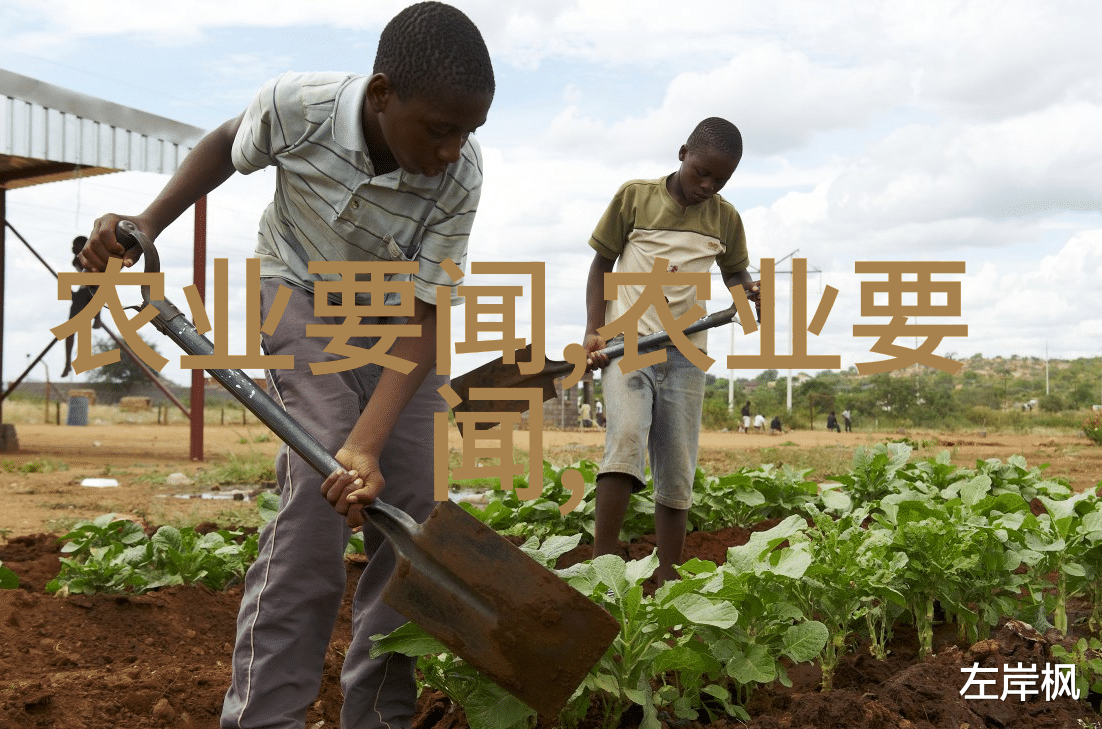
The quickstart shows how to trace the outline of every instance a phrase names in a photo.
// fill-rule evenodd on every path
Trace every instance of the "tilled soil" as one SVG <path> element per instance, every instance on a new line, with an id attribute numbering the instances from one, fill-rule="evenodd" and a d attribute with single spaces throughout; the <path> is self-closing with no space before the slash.
<path id="1" fill-rule="evenodd" d="M 59 546 L 55 535 L 39 534 L 12 538 L 0 548 L 0 560 L 20 576 L 20 588 L 0 592 L 0 728 L 13 729 L 53 727 L 69 729 L 214 729 L 230 674 L 230 655 L 240 589 L 216 592 L 197 587 L 175 587 L 140 596 L 49 596 L 43 588 L 58 572 Z M 1064 696 L 1047 702 L 1044 697 L 969 700 L 960 695 L 967 677 L 960 669 L 977 661 L 984 667 L 1055 664 L 1047 649 L 1054 636 L 1036 636 L 1012 625 L 999 629 L 993 639 L 971 646 L 956 645 L 951 634 L 939 633 L 935 657 L 918 663 L 915 635 L 905 627 L 898 629 L 888 661 L 874 661 L 863 644 L 855 643 L 837 671 L 834 692 L 819 692 L 817 668 L 807 665 L 789 667 L 792 688 L 775 685 L 756 690 L 749 703 L 753 729 L 881 727 L 975 729 L 1057 729 L 1102 726 L 1096 695 L 1077 702 Z M 363 560 L 348 560 L 349 586 L 326 662 L 321 694 L 307 713 L 307 728 L 339 727 L 339 671 L 348 641 L 351 598 Z M 421 698 L 416 729 L 465 728 L 462 712 L 441 695 L 426 691 Z M 689 534 L 686 555 L 721 562 L 728 546 L 746 542 L 746 530 L 728 529 L 717 532 Z M 725 729 L 743 725 L 733 719 L 720 719 L 706 724 L 665 722 L 668 727 Z M 653 549 L 653 536 L 623 546 L 625 556 L 641 557 Z M 588 557 L 588 546 L 563 556 L 560 566 Z M 636 727 L 640 718 L 628 714 L 620 726 Z"/>

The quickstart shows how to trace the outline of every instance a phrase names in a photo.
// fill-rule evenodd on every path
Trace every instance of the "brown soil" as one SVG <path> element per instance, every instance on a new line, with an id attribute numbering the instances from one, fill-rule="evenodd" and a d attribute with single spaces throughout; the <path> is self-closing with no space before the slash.
<path id="1" fill-rule="evenodd" d="M 51 727 L 81 729 L 214 728 L 229 676 L 229 659 L 240 589 L 218 593 L 195 587 L 166 589 L 143 596 L 48 596 L 43 586 L 58 573 L 59 526 L 110 511 L 134 512 L 153 524 L 184 516 L 199 521 L 254 507 L 248 504 L 171 498 L 187 488 L 166 487 L 159 478 L 176 471 L 191 475 L 228 457 L 253 452 L 275 453 L 276 443 L 263 441 L 264 428 L 207 428 L 207 464 L 189 461 L 187 430 L 176 425 L 143 428 L 18 426 L 21 453 L 1 455 L 0 506 L 0 561 L 20 575 L 20 589 L 0 591 L 0 728 Z M 994 642 L 970 647 L 953 644 L 951 636 L 939 635 L 936 658 L 918 663 L 914 635 L 901 628 L 888 661 L 876 662 L 856 643 L 839 668 L 833 693 L 820 694 L 816 669 L 804 665 L 790 668 L 793 687 L 768 686 L 754 693 L 749 707 L 755 728 L 792 727 L 1009 727 L 1020 728 L 1102 726 L 1096 705 L 1068 700 L 966 700 L 960 695 L 965 679 L 961 666 L 1046 663 L 1046 641 L 1026 639 L 1009 630 L 999 631 Z M 1081 438 L 995 435 L 908 435 L 913 439 L 940 440 L 962 464 L 971 465 L 976 459 L 1024 454 L 1030 464 L 1051 463 L 1049 474 L 1069 479 L 1079 489 L 1094 487 L 1102 474 L 1102 451 Z M 702 460 L 721 464 L 756 458 L 753 451 L 783 442 L 845 448 L 900 436 L 795 431 L 778 437 L 708 432 L 702 439 Z M 322 694 L 308 712 L 307 727 L 339 727 L 340 690 L 337 678 L 349 635 L 350 597 L 363 563 L 348 562 L 349 589 L 327 659 Z M 600 451 L 601 433 L 545 432 L 545 455 L 552 460 L 594 456 Z M 721 562 L 727 546 L 745 541 L 746 531 L 734 529 L 689 536 L 685 555 Z M 459 711 L 448 712 L 446 699 L 426 692 L 418 725 L 423 729 L 467 726 Z M 26 474 L 19 467 L 30 462 L 67 464 L 68 469 Z M 640 556 L 653 549 L 653 537 L 623 546 L 625 555 Z M 116 477 L 119 487 L 99 489 L 79 486 L 85 478 Z M 688 723 L 677 726 L 723 728 L 737 726 L 734 720 L 720 719 L 710 724 Z M 563 561 L 589 557 L 584 546 Z"/>

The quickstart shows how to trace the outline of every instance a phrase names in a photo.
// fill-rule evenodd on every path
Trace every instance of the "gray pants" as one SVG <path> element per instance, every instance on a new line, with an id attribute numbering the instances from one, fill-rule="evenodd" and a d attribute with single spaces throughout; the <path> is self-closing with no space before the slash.
<path id="1" fill-rule="evenodd" d="M 325 656 L 345 590 L 344 550 L 352 532 L 319 491 L 323 478 L 285 446 L 277 457 L 276 468 L 281 491 L 281 511 L 260 533 L 259 557 L 247 573 L 238 620 L 232 682 L 224 701 L 221 725 L 224 729 L 302 729 L 308 707 L 318 696 Z M 358 583 L 353 610 L 352 638 L 340 678 L 344 697 L 342 724 L 343 729 L 409 728 L 416 699 L 413 658 L 392 654 L 370 659 L 370 635 L 389 632 L 407 621 L 381 601 L 380 595 L 395 565 L 389 542 L 365 524 L 365 542 L 370 560 Z M 308 365 L 337 358 L 322 351 L 330 340 L 304 336 L 306 323 L 335 324 L 335 319 L 313 317 L 313 296 L 296 288 L 274 335 L 265 337 L 265 347 L 270 354 L 295 354 L 295 369 L 268 372 L 272 394 L 297 422 L 333 454 L 340 448 L 371 395 L 381 371 L 376 365 L 329 375 L 312 375 Z M 433 509 L 433 414 L 448 408 L 436 391 L 446 380 L 432 372 L 400 417 L 381 456 L 381 466 L 387 483 L 382 498 L 422 522 Z M 279 281 L 265 280 L 262 287 L 262 317 L 266 317 Z M 352 338 L 348 343 L 369 348 L 373 340 Z"/>

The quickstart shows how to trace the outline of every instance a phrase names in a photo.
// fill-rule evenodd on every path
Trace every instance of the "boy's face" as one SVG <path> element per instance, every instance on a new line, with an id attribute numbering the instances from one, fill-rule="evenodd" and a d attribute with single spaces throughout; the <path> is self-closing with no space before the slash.
<path id="1" fill-rule="evenodd" d="M 726 153 L 718 151 L 710 147 L 692 150 L 683 145 L 679 152 L 680 167 L 671 193 L 678 203 L 685 207 L 702 203 L 720 191 L 725 185 L 737 167 L 739 160 Z"/>
<path id="2" fill-rule="evenodd" d="M 446 89 L 430 96 L 416 95 L 406 99 L 399 98 L 381 73 L 370 81 L 367 102 L 373 114 L 365 115 L 365 126 L 375 122 L 382 139 L 398 166 L 410 173 L 434 176 L 442 174 L 448 165 L 460 159 L 462 147 L 471 133 L 484 124 L 492 99 L 492 95 Z M 370 141 L 370 130 L 366 129 Z"/>

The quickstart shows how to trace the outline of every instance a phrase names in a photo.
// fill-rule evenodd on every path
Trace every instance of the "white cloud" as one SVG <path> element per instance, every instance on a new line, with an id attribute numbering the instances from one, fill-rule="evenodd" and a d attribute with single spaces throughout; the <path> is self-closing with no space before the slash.
<path id="1" fill-rule="evenodd" d="M 1102 101 L 1102 87 L 1094 70 L 1097 66 L 1097 28 L 1102 22 L 1102 6 L 1077 0 L 1040 4 L 1020 0 L 1009 2 L 981 1 L 958 3 L 946 1 L 914 5 L 897 3 L 884 6 L 880 25 L 899 57 L 915 69 L 919 102 L 965 118 L 994 120 L 1077 100 Z"/>
<path id="2" fill-rule="evenodd" d="M 722 116 L 734 122 L 742 131 L 747 157 L 769 157 L 806 146 L 818 134 L 832 130 L 862 127 L 877 113 L 882 113 L 899 103 L 902 94 L 896 80 L 899 72 L 886 63 L 857 68 L 838 68 L 815 63 L 799 52 L 786 49 L 775 43 L 751 43 L 723 64 L 709 70 L 685 72 L 675 77 L 656 108 L 637 100 L 632 108 L 637 110 L 608 125 L 586 114 L 579 105 L 571 104 L 552 120 L 547 131 L 548 143 L 559 149 L 586 154 L 620 164 L 629 160 L 670 158 L 698 121 L 710 116 Z"/>
<path id="3" fill-rule="evenodd" d="M 470 250 L 472 260 L 545 260 L 548 264 L 547 337 L 551 357 L 581 334 L 589 234 L 618 184 L 633 177 L 657 177 L 676 168 L 676 150 L 698 120 L 714 114 L 730 117 L 743 130 L 748 154 L 725 192 L 746 220 L 751 257 L 780 257 L 796 249 L 842 293 L 822 337 L 808 339 L 814 352 L 842 354 L 842 366 L 878 358 L 850 330 L 860 317 L 855 260 L 966 260 L 964 322 L 971 326 L 967 342 L 947 340 L 938 351 L 1037 354 L 1047 338 L 1055 353 L 1098 351 L 1098 219 L 1088 212 L 1102 208 L 1102 86 L 1097 73 L 1097 40 L 1102 5 L 1071 0 L 1047 4 L 938 0 L 920 5 L 690 2 L 562 0 L 506 6 L 484 0 L 457 0 L 484 32 L 503 79 L 490 121 L 482 135 L 488 176 Z M 310 5 L 196 2 L 181 9 L 144 4 L 14 1 L 0 10 L 12 26 L 0 59 L 50 69 L 47 80 L 157 113 L 212 125 L 238 112 L 264 79 L 286 68 L 351 68 L 369 51 L 380 27 L 406 0 L 352 4 L 327 0 Z M 105 210 L 138 211 L 167 178 L 126 174 L 9 192 L 8 216 L 63 269 L 67 242 Z M 49 275 L 8 236 L 8 312 L 4 373 L 9 376 L 25 352 L 37 351 L 67 305 L 43 301 Z M 228 256 L 235 267 L 252 251 L 259 212 L 271 196 L 270 178 L 236 178 L 210 197 L 209 257 Z M 181 221 L 162 236 L 169 296 L 182 305 L 181 287 L 190 280 L 191 221 Z M 727 349 L 726 331 L 712 335 L 712 348 Z M 741 352 L 758 346 L 756 335 L 737 340 Z M 777 342 L 788 342 L 782 316 Z M 787 313 L 787 292 L 778 303 Z"/>

